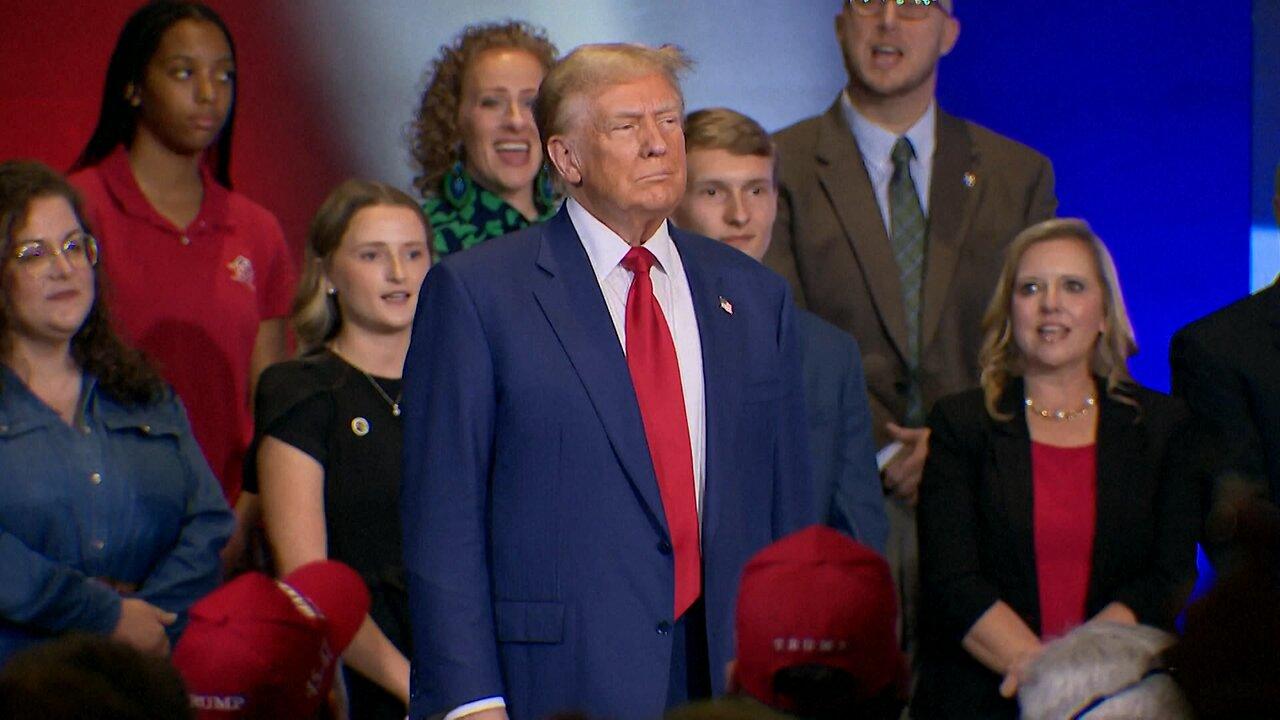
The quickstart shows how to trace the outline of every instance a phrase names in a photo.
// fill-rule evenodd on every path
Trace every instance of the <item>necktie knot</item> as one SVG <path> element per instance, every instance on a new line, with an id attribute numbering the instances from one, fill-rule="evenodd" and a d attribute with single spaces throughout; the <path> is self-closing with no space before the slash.
<path id="1" fill-rule="evenodd" d="M 893 147 L 891 155 L 892 160 L 896 168 L 908 165 L 911 160 L 915 158 L 915 153 L 914 148 L 908 138 L 904 136 L 898 139 Z"/>
<path id="2" fill-rule="evenodd" d="M 624 257 L 621 263 L 625 268 L 635 274 L 643 274 L 647 275 L 652 266 L 656 263 L 656 258 L 651 251 L 643 247 L 632 247 Z"/>

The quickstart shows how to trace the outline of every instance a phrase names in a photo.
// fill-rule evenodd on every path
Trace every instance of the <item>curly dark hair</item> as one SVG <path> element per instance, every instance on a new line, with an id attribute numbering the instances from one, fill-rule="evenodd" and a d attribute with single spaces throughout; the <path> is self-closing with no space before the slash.
<path id="1" fill-rule="evenodd" d="M 166 394 L 166 387 L 157 372 L 140 352 L 126 345 L 113 331 L 104 299 L 104 279 L 100 268 L 94 268 L 95 299 L 84 322 L 71 340 L 70 354 L 82 370 L 95 376 L 101 389 L 119 402 L 134 405 L 143 405 L 159 401 Z M 14 234 L 25 225 L 32 201 L 44 197 L 60 197 L 67 200 L 82 228 L 91 233 L 78 194 L 62 175 L 39 161 L 15 160 L 0 163 L 0 358 L 6 357 L 12 348 L 12 321 L 9 305 L 9 266 L 14 260 Z"/>
<path id="2" fill-rule="evenodd" d="M 156 52 L 165 32 L 180 21 L 188 19 L 211 23 L 221 30 L 231 51 L 233 66 L 236 58 L 234 41 L 226 24 L 216 12 L 202 3 L 191 0 L 153 0 L 140 8 L 127 20 L 121 31 L 108 64 L 98 121 L 91 137 L 68 172 L 73 172 L 96 165 L 108 156 L 120 145 L 131 146 L 136 131 L 137 109 L 128 103 L 126 87 L 142 85 L 147 66 Z M 234 83 L 232 99 L 224 125 L 213 145 L 208 151 L 208 161 L 215 179 L 225 187 L 231 188 L 230 157 L 236 106 Z"/>
<path id="3" fill-rule="evenodd" d="M 426 70 L 420 104 L 410 130 L 411 157 L 422 172 L 414 178 L 414 185 L 424 197 L 435 194 L 448 170 L 461 159 L 461 133 L 458 123 L 458 113 L 465 70 L 479 54 L 488 50 L 510 48 L 526 51 L 533 56 L 549 71 L 560 53 L 547 37 L 545 31 L 525 22 L 513 20 L 501 23 L 468 25 L 450 44 L 441 46 L 439 55 Z"/>

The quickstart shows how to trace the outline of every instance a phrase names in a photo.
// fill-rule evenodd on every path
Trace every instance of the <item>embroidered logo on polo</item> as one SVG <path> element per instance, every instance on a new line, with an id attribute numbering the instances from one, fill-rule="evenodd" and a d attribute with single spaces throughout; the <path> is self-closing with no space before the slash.
<path id="1" fill-rule="evenodd" d="M 225 266 L 231 271 L 232 280 L 245 285 L 252 290 L 256 290 L 255 285 L 255 272 L 251 261 L 246 257 L 242 255 L 238 255 Z"/>

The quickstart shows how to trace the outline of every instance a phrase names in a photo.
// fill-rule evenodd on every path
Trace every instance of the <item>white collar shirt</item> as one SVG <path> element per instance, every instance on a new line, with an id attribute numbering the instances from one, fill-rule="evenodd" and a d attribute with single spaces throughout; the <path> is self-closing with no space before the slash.
<path id="1" fill-rule="evenodd" d="M 698 514 L 701 519 L 705 479 L 705 405 L 703 369 L 700 336 L 691 291 L 681 258 L 670 234 L 669 222 L 665 222 L 641 245 L 652 253 L 657 261 L 650 270 L 653 292 L 670 329 L 677 356 L 690 439 Z M 625 310 L 633 273 L 620 263 L 631 248 L 623 239 L 572 198 L 566 201 L 567 211 L 589 259 L 624 353 L 626 346 Z"/>
<path id="2" fill-rule="evenodd" d="M 887 234 L 892 235 L 889 200 L 889 187 L 893 174 L 892 149 L 900 137 L 870 121 L 856 109 L 846 90 L 841 96 L 843 114 L 858 146 L 874 190 L 877 202 Z M 922 116 L 904 133 L 915 151 L 915 158 L 910 161 L 909 168 L 925 217 L 929 212 L 929 192 L 936 141 L 936 102 L 932 102 Z"/>

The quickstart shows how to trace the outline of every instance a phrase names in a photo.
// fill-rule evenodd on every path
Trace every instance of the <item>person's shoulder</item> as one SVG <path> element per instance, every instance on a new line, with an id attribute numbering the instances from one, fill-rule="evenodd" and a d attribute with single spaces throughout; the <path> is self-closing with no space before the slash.
<path id="1" fill-rule="evenodd" d="M 956 122 L 967 133 L 974 148 L 980 154 L 998 157 L 1002 166 L 1009 163 L 1031 165 L 1038 167 L 1050 163 L 1046 155 L 1025 144 L 968 119 L 959 118 L 940 112 L 939 119 L 941 123 Z M 945 133 L 939 132 L 940 138 L 945 138 Z"/>
<path id="2" fill-rule="evenodd" d="M 476 280 L 505 277 L 518 268 L 527 268 L 536 260 L 543 238 L 550 230 L 547 223 L 537 223 L 513 232 L 487 240 L 467 249 L 451 253 L 439 260 L 437 265 L 458 276 Z"/>
<path id="3" fill-rule="evenodd" d="M 268 399 L 285 395 L 289 396 L 308 395 L 331 387 L 343 378 L 345 367 L 344 363 L 328 352 L 322 352 L 280 362 L 271 365 L 262 372 L 258 382 L 258 394 L 260 399 Z"/>
<path id="4" fill-rule="evenodd" d="M 256 234 L 266 231 L 278 236 L 283 241 L 283 231 L 279 221 L 275 214 L 259 203 L 240 191 L 223 188 L 226 194 L 227 210 L 227 217 L 231 222 L 240 227 L 240 233 L 250 232 Z"/>
<path id="5" fill-rule="evenodd" d="M 853 336 L 806 309 L 797 309 L 797 318 L 802 342 L 805 346 L 816 349 L 822 348 L 824 354 L 855 359 L 859 351 L 857 342 Z"/>
<path id="6" fill-rule="evenodd" d="M 786 282 L 776 273 L 763 264 L 738 249 L 704 236 L 677 228 L 672 226 L 671 233 L 683 260 L 696 263 L 699 269 L 719 273 L 723 276 L 727 276 L 736 282 L 746 282 L 756 284 L 766 289 L 780 291 L 787 288 Z"/>
<path id="7" fill-rule="evenodd" d="M 1261 326 L 1280 319 L 1280 312 L 1268 319 L 1269 310 L 1280 307 L 1280 281 L 1256 293 L 1246 296 L 1185 325 L 1175 333 L 1175 343 L 1192 342 L 1211 350 L 1218 347 L 1230 353 L 1239 350 L 1241 341 L 1255 336 Z"/>
<path id="8" fill-rule="evenodd" d="M 1177 425 L 1191 419 L 1191 412 L 1183 399 L 1153 388 L 1135 383 L 1123 385 L 1122 393 L 1137 404 L 1139 421 L 1152 426 Z"/>
<path id="9" fill-rule="evenodd" d="M 819 132 L 820 127 L 825 120 L 827 113 L 825 112 L 820 114 L 808 117 L 787 126 L 775 132 L 772 137 L 779 149 L 783 148 L 794 149 L 813 145 Z"/>

